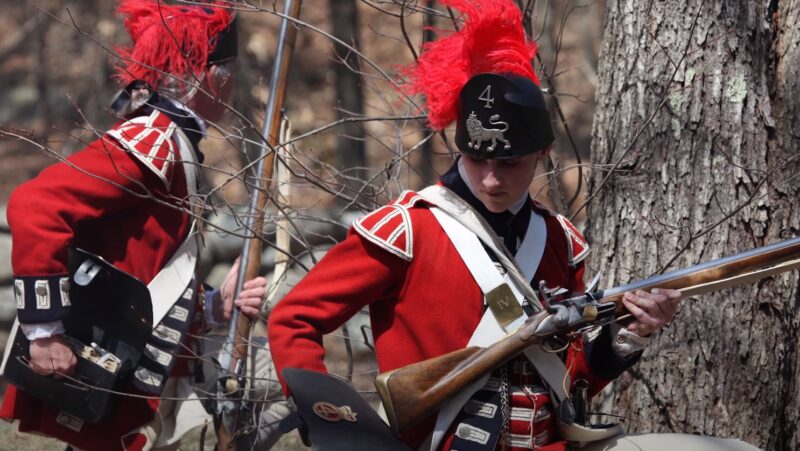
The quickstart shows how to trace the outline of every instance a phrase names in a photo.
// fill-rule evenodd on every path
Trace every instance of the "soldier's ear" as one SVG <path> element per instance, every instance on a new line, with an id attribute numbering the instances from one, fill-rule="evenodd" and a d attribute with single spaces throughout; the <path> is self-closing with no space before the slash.
<path id="1" fill-rule="evenodd" d="M 232 82 L 232 75 L 231 71 L 226 64 L 215 65 L 215 64 L 210 66 L 207 71 L 208 85 L 209 91 L 214 97 L 218 97 L 222 93 L 224 88 L 230 83 Z"/>
<path id="2" fill-rule="evenodd" d="M 536 158 L 537 163 L 546 159 L 544 158 L 548 158 L 554 146 L 554 144 L 550 144 L 549 146 L 544 149 L 537 152 L 537 160 Z"/>

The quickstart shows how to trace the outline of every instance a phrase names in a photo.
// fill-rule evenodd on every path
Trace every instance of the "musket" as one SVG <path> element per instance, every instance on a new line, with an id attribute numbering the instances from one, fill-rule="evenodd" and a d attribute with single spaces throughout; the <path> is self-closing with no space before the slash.
<path id="1" fill-rule="evenodd" d="M 241 256 L 241 265 L 237 277 L 234 299 L 238 297 L 246 281 L 258 276 L 261 260 L 261 234 L 263 229 L 264 213 L 275 162 L 276 149 L 279 145 L 279 133 L 289 71 L 296 35 L 296 27 L 291 22 L 299 17 L 302 0 L 285 0 L 275 60 L 271 74 L 270 89 L 262 131 L 263 138 L 256 173 L 258 177 L 253 180 L 254 187 L 245 221 L 245 230 L 253 235 L 245 241 Z M 252 323 L 238 308 L 233 308 L 225 342 L 219 354 L 221 373 L 218 382 L 216 409 L 216 426 L 218 442 L 217 451 L 234 450 L 242 402 L 245 366 Z"/>
<path id="2" fill-rule="evenodd" d="M 562 342 L 577 333 L 617 321 L 623 320 L 630 316 L 622 302 L 624 293 L 636 290 L 648 290 L 654 288 L 665 288 L 680 290 L 685 298 L 753 282 L 800 267 L 800 237 L 798 237 L 683 269 L 655 276 L 629 284 L 601 291 L 590 292 L 555 303 L 544 302 L 547 308 L 529 318 L 520 328 L 488 347 L 469 347 L 381 374 L 375 382 L 391 427 L 398 434 L 437 411 L 443 403 L 485 375 L 496 369 L 531 346 L 545 343 L 559 337 Z"/>

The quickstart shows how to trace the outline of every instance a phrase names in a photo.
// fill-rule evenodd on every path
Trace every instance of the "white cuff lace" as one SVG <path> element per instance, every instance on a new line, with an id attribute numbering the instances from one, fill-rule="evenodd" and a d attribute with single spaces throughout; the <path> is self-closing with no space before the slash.
<path id="1" fill-rule="evenodd" d="M 617 323 L 611 324 L 612 343 L 612 347 L 616 355 L 622 359 L 626 359 L 645 348 L 649 343 L 652 337 L 642 337 L 622 327 Z"/>
<path id="2" fill-rule="evenodd" d="M 64 333 L 65 331 L 61 320 L 43 323 L 25 324 L 20 323 L 20 327 L 28 340 L 31 341 L 38 339 L 47 338 Z"/>

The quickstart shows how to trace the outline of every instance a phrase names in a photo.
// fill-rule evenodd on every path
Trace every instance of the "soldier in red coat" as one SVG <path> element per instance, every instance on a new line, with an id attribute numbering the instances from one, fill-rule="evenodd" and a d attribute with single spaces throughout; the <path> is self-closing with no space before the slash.
<path id="1" fill-rule="evenodd" d="M 368 306 L 380 373 L 473 345 L 487 346 L 512 331 L 526 316 L 542 310 L 541 298 L 530 294 L 544 282 L 551 292 L 583 292 L 584 263 L 589 247 L 578 230 L 564 217 L 533 201 L 528 191 L 539 163 L 548 155 L 554 139 L 549 116 L 537 78 L 531 66 L 536 47 L 524 37 L 519 8 L 509 0 L 443 0 L 466 14 L 461 30 L 426 46 L 416 65 L 408 70 L 413 92 L 425 94 L 431 127 L 442 130 L 456 120 L 455 142 L 461 154 L 437 185 L 418 192 L 406 191 L 398 199 L 356 221 L 344 241 L 333 248 L 271 312 L 268 328 L 271 350 L 278 374 L 287 367 L 326 372 L 322 335 L 333 332 L 358 311 Z M 682 296 L 677 290 L 626 293 L 623 301 L 635 319 L 628 327 L 606 326 L 590 336 L 577 337 L 558 354 L 529 350 L 485 378 L 485 382 L 402 435 L 405 442 L 417 450 L 565 449 L 565 441 L 597 440 L 619 431 L 586 436 L 581 428 L 570 428 L 556 406 L 567 401 L 565 380 L 586 388 L 590 397 L 637 361 L 651 334 L 672 320 Z M 500 325 L 490 293 L 502 286 L 510 289 L 524 313 L 509 324 Z"/>
<path id="2" fill-rule="evenodd" d="M 233 288 L 229 283 L 207 297 L 193 278 L 199 247 L 196 203 L 201 155 L 198 145 L 205 133 L 205 121 L 219 121 L 232 91 L 231 68 L 236 55 L 236 31 L 232 13 L 218 4 L 171 6 L 155 0 L 122 0 L 118 8 L 134 43 L 121 51 L 123 61 L 116 74 L 124 86 L 113 107 L 123 119 L 106 133 L 65 160 L 51 166 L 13 192 L 7 209 L 13 242 L 12 263 L 20 329 L 30 343 L 30 368 L 37 374 L 67 381 L 75 375 L 76 357 L 64 334 L 64 321 L 72 307 L 70 295 L 71 278 L 67 268 L 70 249 L 78 248 L 97 256 L 147 285 L 153 308 L 153 330 L 141 360 L 123 390 L 130 393 L 100 421 L 94 424 L 47 404 L 10 384 L 3 401 L 0 417 L 19 420 L 19 431 L 41 433 L 64 441 L 81 450 L 119 450 L 176 449 L 182 434 L 210 419 L 191 388 L 194 349 L 190 336 L 199 332 L 203 318 L 222 320 L 232 309 Z M 245 314 L 257 314 L 264 292 L 264 278 L 248 281 L 236 302 Z"/>

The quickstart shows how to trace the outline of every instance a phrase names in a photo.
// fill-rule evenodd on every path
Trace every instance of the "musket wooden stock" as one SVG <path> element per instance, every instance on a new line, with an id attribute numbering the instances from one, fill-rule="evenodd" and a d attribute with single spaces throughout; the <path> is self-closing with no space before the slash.
<path id="1" fill-rule="evenodd" d="M 542 343 L 552 335 L 534 334 L 543 319 L 549 315 L 545 312 L 540 312 L 532 317 L 519 329 L 487 348 L 471 347 L 396 369 L 379 375 L 375 382 L 391 427 L 398 434 L 437 411 L 445 401 L 452 398 L 488 373 L 496 369 L 532 345 Z M 800 267 L 800 237 L 668 273 L 659 275 L 626 285 L 590 294 L 599 303 L 615 302 L 615 317 L 620 318 L 628 313 L 621 301 L 623 293 L 638 289 L 667 288 L 680 290 L 687 297 L 748 283 Z M 562 329 L 559 333 L 570 332 Z"/>
<path id="2" fill-rule="evenodd" d="M 263 146 L 257 171 L 258 177 L 254 179 L 255 187 L 246 218 L 246 226 L 253 236 L 247 240 L 242 255 L 242 260 L 237 280 L 236 295 L 241 291 L 245 281 L 258 277 L 260 269 L 262 244 L 261 240 L 264 218 L 264 212 L 272 179 L 276 149 L 279 145 L 279 135 L 282 109 L 284 104 L 289 71 L 296 35 L 296 27 L 290 20 L 299 18 L 302 0 L 286 0 L 279 38 L 275 64 L 271 78 L 271 91 L 267 107 L 262 133 L 266 145 Z M 250 319 L 236 308 L 233 313 L 223 353 L 228 352 L 228 357 L 220 360 L 230 376 L 225 386 L 225 395 L 240 393 L 239 378 L 247 358 L 249 338 L 252 325 Z M 235 450 L 235 434 L 239 421 L 239 402 L 231 409 L 217 409 L 222 412 L 216 422 L 216 427 L 219 450 Z"/>
<path id="3" fill-rule="evenodd" d="M 545 313 L 541 313 L 534 317 L 516 332 L 486 348 L 469 347 L 381 374 L 376 378 L 375 385 L 382 400 L 391 427 L 395 433 L 399 433 L 436 411 L 441 404 L 501 365 L 528 347 L 542 341 L 530 333 L 534 330 Z"/>

